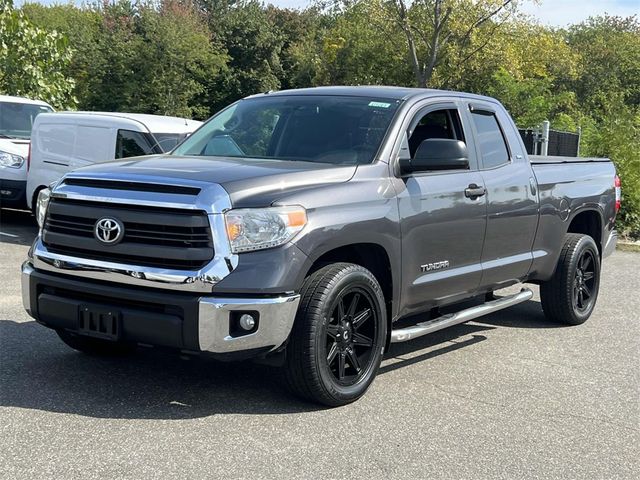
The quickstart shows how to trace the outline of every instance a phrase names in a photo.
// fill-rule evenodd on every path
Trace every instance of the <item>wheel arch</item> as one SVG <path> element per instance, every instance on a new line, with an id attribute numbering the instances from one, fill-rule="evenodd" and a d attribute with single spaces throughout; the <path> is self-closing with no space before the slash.
<path id="1" fill-rule="evenodd" d="M 385 300 L 388 329 L 390 333 L 392 320 L 398 308 L 400 279 L 398 268 L 393 265 L 392 261 L 393 257 L 382 244 L 374 242 L 359 242 L 340 245 L 317 253 L 313 258 L 305 274 L 306 277 L 326 265 L 338 262 L 345 262 L 359 265 L 370 271 L 374 275 L 381 287 Z"/>
<path id="2" fill-rule="evenodd" d="M 599 250 L 600 256 L 602 256 L 603 246 L 603 232 L 604 224 L 602 212 L 596 207 L 587 207 L 575 212 L 570 221 L 568 226 L 567 233 L 576 233 L 589 235 L 593 238 Z"/>

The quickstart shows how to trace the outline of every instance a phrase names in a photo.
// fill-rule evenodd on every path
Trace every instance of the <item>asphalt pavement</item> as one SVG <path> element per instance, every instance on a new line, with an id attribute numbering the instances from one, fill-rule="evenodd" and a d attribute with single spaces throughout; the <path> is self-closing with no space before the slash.
<path id="1" fill-rule="evenodd" d="M 575 479 L 640 479 L 640 253 L 617 252 L 605 262 L 599 301 L 593 317 L 583 326 L 567 327 L 547 323 L 542 313 L 537 293 L 531 302 L 407 343 L 392 346 L 371 389 L 359 402 L 330 410 L 293 399 L 279 384 L 276 369 L 249 363 L 222 363 L 149 349 L 118 359 L 93 358 L 68 349 L 53 332 L 33 322 L 21 308 L 19 267 L 37 230 L 29 213 L 1 211 L 0 228 L 0 479 L 124 479 L 331 478 L 494 479 L 548 478 Z"/>

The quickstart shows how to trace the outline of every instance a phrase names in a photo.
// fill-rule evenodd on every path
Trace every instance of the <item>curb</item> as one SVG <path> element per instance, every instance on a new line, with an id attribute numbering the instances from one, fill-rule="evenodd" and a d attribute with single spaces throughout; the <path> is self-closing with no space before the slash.
<path id="1" fill-rule="evenodd" d="M 640 252 L 640 243 L 634 242 L 618 241 L 617 244 L 617 250 L 628 252 Z"/>

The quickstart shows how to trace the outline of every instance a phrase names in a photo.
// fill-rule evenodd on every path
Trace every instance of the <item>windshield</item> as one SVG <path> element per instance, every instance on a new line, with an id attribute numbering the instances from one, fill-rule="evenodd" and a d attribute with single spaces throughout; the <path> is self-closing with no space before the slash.
<path id="1" fill-rule="evenodd" d="M 341 96 L 300 96 L 296 95 L 252 98 L 239 101 L 219 113 L 177 147 L 173 154 L 181 156 L 216 156 L 297 160 L 337 164 L 363 164 L 372 162 L 396 111 L 401 101 L 393 99 Z"/>
<path id="2" fill-rule="evenodd" d="M 188 133 L 153 133 L 153 137 L 155 138 L 155 142 L 162 152 L 168 152 L 172 150 L 179 143 L 188 136 Z"/>
<path id="3" fill-rule="evenodd" d="M 52 108 L 46 106 L 20 103 L 6 102 L 0 102 L 0 137 L 9 138 L 30 139 L 32 126 L 35 119 L 38 114 L 52 112 Z"/>

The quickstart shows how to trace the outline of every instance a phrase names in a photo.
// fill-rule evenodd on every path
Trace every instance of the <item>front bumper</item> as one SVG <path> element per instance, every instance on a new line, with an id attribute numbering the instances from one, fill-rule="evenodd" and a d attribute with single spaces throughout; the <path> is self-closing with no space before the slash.
<path id="1" fill-rule="evenodd" d="M 26 181 L 14 180 L 0 179 L 0 206 L 4 207 L 23 208 L 27 208 L 26 197 Z"/>
<path id="2" fill-rule="evenodd" d="M 291 330 L 300 298 L 296 293 L 269 297 L 248 298 L 203 296 L 187 292 L 170 292 L 80 279 L 36 270 L 31 262 L 27 260 L 22 267 L 22 296 L 25 310 L 40 323 L 50 328 L 78 332 L 80 308 L 89 305 L 116 311 L 121 323 L 119 340 L 223 355 L 230 354 L 240 357 L 248 357 L 265 353 L 276 349 L 285 343 Z M 246 334 L 237 330 L 237 318 L 246 311 L 258 319 L 256 330 Z"/>

